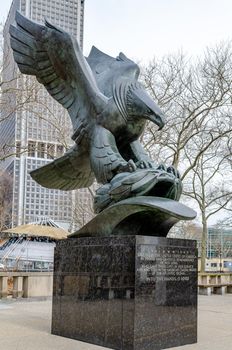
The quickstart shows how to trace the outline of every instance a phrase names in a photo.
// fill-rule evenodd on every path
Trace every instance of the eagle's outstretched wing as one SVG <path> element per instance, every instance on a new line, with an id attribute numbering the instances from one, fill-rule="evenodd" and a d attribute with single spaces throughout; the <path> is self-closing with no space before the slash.
<path id="1" fill-rule="evenodd" d="M 66 152 L 63 156 L 40 168 L 35 170 L 30 173 L 33 179 L 43 186 L 49 188 L 65 190 L 73 190 L 79 188 L 85 187 L 89 187 L 93 182 L 95 177 L 93 172 L 90 167 L 89 160 L 89 156 L 85 154 L 85 151 L 81 151 L 81 148 L 76 145 L 74 145 L 71 149 Z"/>
<path id="2" fill-rule="evenodd" d="M 90 66 L 97 82 L 98 86 L 103 94 L 106 96 L 111 97 L 113 93 L 114 85 L 119 77 L 121 79 L 126 78 L 130 80 L 138 80 L 139 75 L 140 71 L 139 66 L 134 62 L 121 53 L 115 58 L 112 57 L 104 53 L 98 49 L 94 46 L 93 46 L 89 55 L 86 59 Z"/>
<path id="3" fill-rule="evenodd" d="M 77 120 L 78 115 L 89 116 L 88 110 L 94 105 L 95 110 L 103 107 L 107 100 L 100 91 L 97 85 L 93 74 L 86 60 L 83 55 L 76 39 L 61 29 L 53 25 L 46 21 L 44 26 L 33 22 L 17 12 L 15 18 L 16 22 L 16 26 L 10 25 L 11 45 L 15 59 L 21 72 L 30 75 L 35 75 L 38 81 L 43 84 L 51 96 L 64 106 L 69 112 L 74 128 L 78 125 Z"/>

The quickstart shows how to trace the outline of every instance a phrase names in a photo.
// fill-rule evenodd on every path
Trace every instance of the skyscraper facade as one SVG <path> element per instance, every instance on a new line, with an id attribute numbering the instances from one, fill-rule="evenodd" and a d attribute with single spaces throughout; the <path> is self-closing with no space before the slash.
<path id="1" fill-rule="evenodd" d="M 7 148 L 11 155 L 0 165 L 13 176 L 13 189 L 12 226 L 35 221 L 37 218 L 45 216 L 50 218 L 67 228 L 71 221 L 73 204 L 75 197 L 75 193 L 48 189 L 42 187 L 30 178 L 30 171 L 46 164 L 54 158 L 61 156 L 69 146 L 71 123 L 66 110 L 48 95 L 45 89 L 33 77 L 25 76 L 20 76 L 9 47 L 9 27 L 14 20 L 16 10 L 36 22 L 43 23 L 45 18 L 54 24 L 62 28 L 77 38 L 82 48 L 83 41 L 84 0 L 13 0 L 4 29 L 4 64 L 3 79 L 6 83 L 3 87 L 3 103 L 5 107 L 2 116 L 3 120 L 0 124 L 0 142 L 3 150 Z"/>

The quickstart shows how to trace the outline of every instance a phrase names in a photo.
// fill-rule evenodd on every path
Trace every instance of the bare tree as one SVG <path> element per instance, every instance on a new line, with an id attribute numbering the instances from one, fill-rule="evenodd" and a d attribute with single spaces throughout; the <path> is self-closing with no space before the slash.
<path id="1" fill-rule="evenodd" d="M 11 184 L 12 180 L 11 176 L 5 172 L 0 172 L 0 233 L 4 229 L 9 227 L 11 221 L 10 221 L 12 213 L 11 211 L 12 209 L 12 188 Z"/>
<path id="2" fill-rule="evenodd" d="M 0 135 L 1 139 L 0 150 L 0 160 L 4 160 L 7 158 L 27 152 L 28 143 L 20 141 L 15 145 L 15 141 L 23 138 L 19 135 L 10 137 L 6 135 L 4 125 L 7 128 L 10 123 L 14 124 L 18 122 L 18 128 L 23 130 L 28 123 L 33 122 L 38 129 L 45 128 L 51 130 L 51 139 L 63 146 L 65 150 L 70 147 L 71 122 L 64 108 L 50 98 L 43 86 L 38 83 L 35 77 L 27 76 L 21 74 L 15 64 L 14 60 L 8 39 L 2 41 L 2 32 L 0 29 L 0 44 L 3 43 L 0 47 Z"/>
<path id="3" fill-rule="evenodd" d="M 230 226 L 225 222 L 221 220 L 219 220 L 216 225 L 210 228 L 208 240 L 208 250 L 209 258 L 219 258 L 220 260 L 220 272 L 224 266 L 222 266 L 222 259 L 231 258 L 232 256 L 232 226 Z"/>
<path id="4" fill-rule="evenodd" d="M 208 148 L 207 152 L 202 153 L 196 164 L 191 171 L 192 177 L 189 176 L 185 188 L 184 195 L 194 199 L 197 203 L 201 213 L 202 231 L 201 266 L 204 267 L 206 258 L 206 247 L 208 228 L 208 219 L 223 209 L 225 210 L 229 210 L 232 202 L 232 182 L 230 174 L 231 173 L 228 160 L 231 158 L 231 149 L 224 153 L 220 146 L 223 140 L 218 141 L 214 143 L 214 147 Z M 189 163 L 191 164 L 191 159 L 189 159 Z"/>
<path id="5" fill-rule="evenodd" d="M 213 251 L 214 255 L 213 257 L 224 258 L 232 257 L 232 237 L 230 236 L 226 236 L 226 234 L 225 232 L 220 233 L 220 231 L 217 236 L 218 237 L 216 237 L 210 241 L 210 249 Z"/>
<path id="6" fill-rule="evenodd" d="M 86 224 L 96 215 L 94 212 L 93 207 L 94 191 L 92 187 L 89 187 L 89 188 L 77 190 L 75 194 L 76 200 L 75 199 L 75 204 L 73 210 L 72 220 L 71 227 L 71 231 L 76 230 L 80 228 Z"/>
<path id="7" fill-rule="evenodd" d="M 229 188 L 229 178 L 219 179 L 220 170 L 227 174 L 231 165 L 231 143 L 230 139 L 232 131 L 232 107 L 231 103 L 232 79 L 232 52 L 230 43 L 220 45 L 212 49 L 208 49 L 202 59 L 191 63 L 181 52 L 175 56 L 168 56 L 159 61 L 155 60 L 144 70 L 144 81 L 148 89 L 168 116 L 166 126 L 161 133 L 157 133 L 153 125 L 149 125 L 148 132 L 143 135 L 143 141 L 148 150 L 158 162 L 170 163 L 181 171 L 186 196 L 194 199 L 200 210 L 202 221 L 202 259 L 205 260 L 205 252 L 207 232 L 207 222 L 209 218 L 223 208 L 228 208 L 231 197 L 231 192 Z M 203 262 L 202 269 L 205 266 Z"/>

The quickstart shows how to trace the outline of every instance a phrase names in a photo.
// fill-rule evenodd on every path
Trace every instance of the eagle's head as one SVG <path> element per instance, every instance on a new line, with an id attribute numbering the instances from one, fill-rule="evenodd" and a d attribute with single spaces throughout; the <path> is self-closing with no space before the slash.
<path id="1" fill-rule="evenodd" d="M 133 116 L 149 120 L 156 124 L 159 128 L 159 130 L 163 128 L 165 121 L 164 115 L 160 109 L 140 84 L 136 83 L 137 84 L 132 84 L 129 88 L 127 94 L 127 107 L 129 116 Z"/>
<path id="2" fill-rule="evenodd" d="M 156 124 L 159 128 L 159 130 L 162 129 L 165 123 L 165 119 L 164 115 L 160 109 L 145 90 L 141 84 L 136 81 L 129 82 L 123 79 L 116 82 L 113 94 L 114 99 L 124 119 L 128 122 L 134 120 L 149 120 Z"/>

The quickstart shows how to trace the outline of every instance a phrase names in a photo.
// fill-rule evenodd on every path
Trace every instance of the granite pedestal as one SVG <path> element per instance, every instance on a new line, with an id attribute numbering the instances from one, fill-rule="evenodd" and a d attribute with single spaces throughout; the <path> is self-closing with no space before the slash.
<path id="1" fill-rule="evenodd" d="M 197 342 L 197 253 L 195 241 L 144 236 L 112 236 L 111 237 L 73 238 L 60 241 L 55 250 L 54 292 L 53 299 L 52 333 L 58 335 L 76 339 L 115 349 L 136 350 L 157 350 Z"/>

